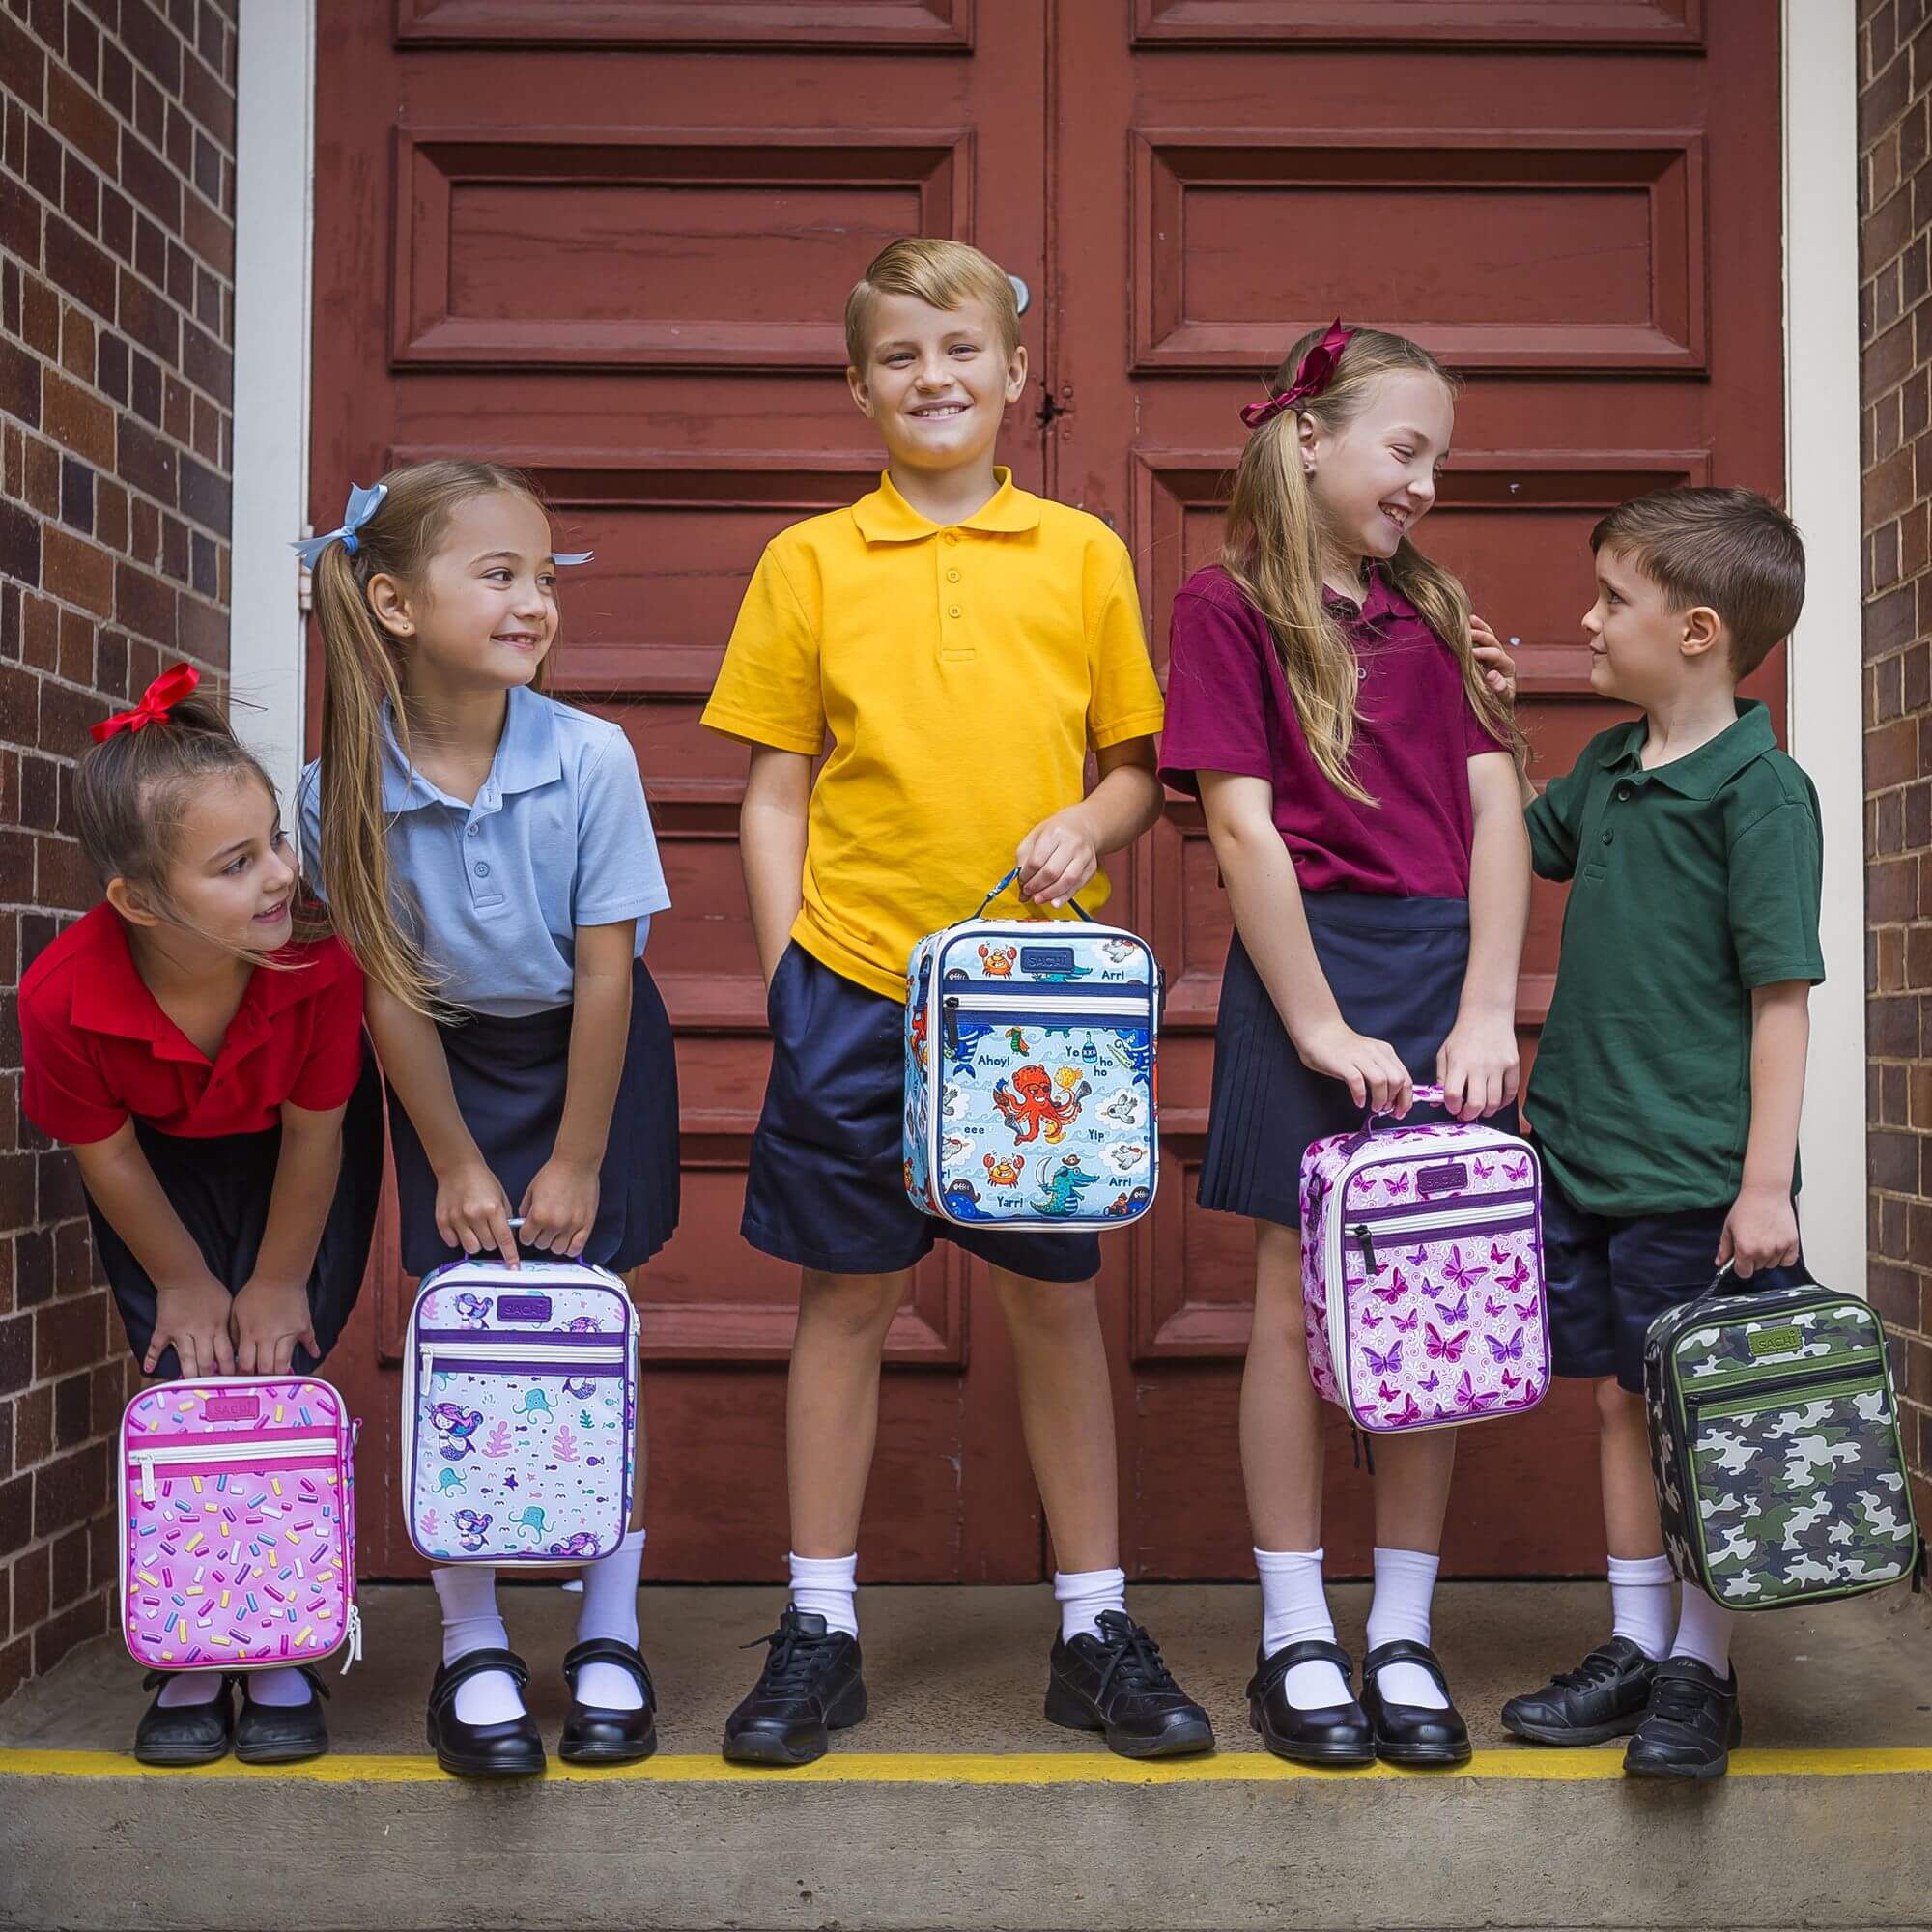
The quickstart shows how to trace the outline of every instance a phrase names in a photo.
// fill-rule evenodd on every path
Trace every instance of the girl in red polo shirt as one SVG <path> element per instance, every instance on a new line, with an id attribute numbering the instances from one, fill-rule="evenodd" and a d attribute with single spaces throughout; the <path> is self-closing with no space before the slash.
<path id="1" fill-rule="evenodd" d="M 383 1137 L 379 1076 L 362 1036 L 363 977 L 336 939 L 295 939 L 296 870 L 271 783 L 213 704 L 191 696 L 199 674 L 183 665 L 152 683 L 140 706 L 99 724 L 75 775 L 75 811 L 81 846 L 104 888 L 105 900 L 45 947 L 20 980 L 18 1006 L 25 1057 L 20 1109 L 38 1129 L 74 1149 L 99 1258 L 144 1373 L 164 1378 L 312 1373 L 336 1339 L 355 1304 L 367 1259 L 380 1187 Z M 216 1672 L 152 1673 L 161 1690 L 137 1727 L 135 1753 L 144 1762 L 182 1766 L 235 1753 L 248 1762 L 288 1762 L 327 1748 L 317 1680 L 307 1667 L 248 1672 L 241 1717 L 232 1713 L 230 1678 Z"/>
<path id="2" fill-rule="evenodd" d="M 1308 1142 L 1358 1125 L 1367 1104 L 1406 1115 L 1416 1079 L 1438 1081 L 1451 1115 L 1466 1121 L 1513 1108 L 1519 1074 L 1513 1006 L 1530 883 L 1509 712 L 1472 654 L 1491 639 L 1455 579 L 1413 548 L 1413 525 L 1431 509 L 1454 425 L 1455 382 L 1406 338 L 1337 324 L 1298 341 L 1244 418 L 1252 432 L 1234 486 L 1221 562 L 1190 578 L 1174 604 L 1162 778 L 1200 798 L 1236 921 L 1221 996 L 1202 1206 L 1252 1216 L 1258 1236 L 1255 1309 L 1240 1403 L 1243 1468 L 1264 1598 L 1264 1630 L 1250 1713 L 1268 1748 L 1302 1762 L 1455 1764 L 1469 1756 L 1468 1737 L 1429 1643 L 1431 1604 L 1456 1443 L 1453 1430 L 1389 1437 L 1376 1483 L 1376 1580 L 1359 1704 L 1324 1602 L 1320 1543 L 1323 1420 L 1305 1359 L 1297 1192 L 1299 1154 Z"/>

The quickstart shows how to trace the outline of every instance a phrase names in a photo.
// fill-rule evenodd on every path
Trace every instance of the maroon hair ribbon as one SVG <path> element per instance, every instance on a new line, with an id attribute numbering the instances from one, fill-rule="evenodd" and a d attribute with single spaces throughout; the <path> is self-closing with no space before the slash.
<path id="1" fill-rule="evenodd" d="M 1306 352 L 1289 387 L 1263 402 L 1246 404 L 1240 412 L 1243 424 L 1254 431 L 1284 412 L 1321 393 L 1332 380 L 1342 352 L 1356 331 L 1344 327 L 1338 315 L 1321 340 Z"/>
<path id="2" fill-rule="evenodd" d="M 191 665 L 183 662 L 156 677 L 148 687 L 139 704 L 131 710 L 113 715 L 92 726 L 91 734 L 96 743 L 103 743 L 121 731 L 138 731 L 150 724 L 164 720 L 175 704 L 189 696 L 198 686 L 201 673 Z"/>

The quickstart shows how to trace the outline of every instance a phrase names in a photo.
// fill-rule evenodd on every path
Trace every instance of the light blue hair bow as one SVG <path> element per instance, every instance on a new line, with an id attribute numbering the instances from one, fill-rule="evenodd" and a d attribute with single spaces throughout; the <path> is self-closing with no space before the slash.
<path id="1" fill-rule="evenodd" d="M 380 483 L 370 488 L 352 485 L 342 523 L 336 529 L 322 535 L 294 541 L 292 545 L 304 566 L 312 570 L 328 544 L 340 540 L 349 554 L 355 554 L 359 548 L 358 531 L 386 497 L 387 485 Z M 593 559 L 594 552 L 553 554 L 551 560 L 559 567 L 586 564 Z"/>
<path id="2" fill-rule="evenodd" d="M 340 540 L 349 554 L 355 554 L 359 547 L 357 532 L 387 496 L 387 485 L 380 483 L 370 488 L 352 485 L 342 523 L 338 527 L 323 535 L 294 541 L 292 545 L 304 566 L 313 570 L 320 556 L 329 544 Z"/>

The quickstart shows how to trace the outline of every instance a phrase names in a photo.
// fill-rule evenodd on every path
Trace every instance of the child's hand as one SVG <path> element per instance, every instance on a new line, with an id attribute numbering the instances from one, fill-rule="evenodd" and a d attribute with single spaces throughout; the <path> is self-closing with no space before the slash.
<path id="1" fill-rule="evenodd" d="M 518 1266 L 518 1247 L 510 1224 L 510 1208 L 506 1194 L 486 1163 L 477 1158 L 439 1174 L 435 1211 L 436 1226 L 444 1242 L 473 1256 L 494 1248 L 511 1268 Z"/>
<path id="2" fill-rule="evenodd" d="M 232 1323 L 237 1370 L 243 1375 L 285 1375 L 291 1370 L 296 1345 L 304 1347 L 312 1360 L 321 1357 L 305 1283 L 252 1277 L 232 1300 Z"/>
<path id="3" fill-rule="evenodd" d="M 1299 1059 L 1310 1070 L 1346 1082 L 1355 1105 L 1403 1118 L 1412 1103 L 1412 1078 L 1390 1043 L 1356 1033 L 1338 1018 L 1333 1025 L 1294 1042 Z"/>
<path id="4" fill-rule="evenodd" d="M 1788 1188 L 1747 1185 L 1741 1192 L 1724 1224 L 1716 1260 L 1718 1266 L 1732 1262 L 1738 1279 L 1748 1280 L 1760 1269 L 1794 1265 L 1800 1257 L 1799 1231 Z"/>
<path id="5" fill-rule="evenodd" d="M 204 1274 L 199 1281 L 157 1289 L 156 1326 L 143 1362 L 143 1374 L 151 1374 L 170 1344 L 175 1348 L 185 1379 L 212 1374 L 232 1375 L 237 1371 L 229 1331 L 232 1296 L 212 1275 Z"/>
<path id="6" fill-rule="evenodd" d="M 1489 1117 L 1517 1097 L 1520 1085 L 1520 1055 L 1513 1015 L 1501 1012 L 1460 1016 L 1436 1057 L 1437 1081 L 1443 1089 L 1445 1108 L 1455 1120 L 1466 1122 Z"/>
<path id="7" fill-rule="evenodd" d="M 1475 658 L 1492 689 L 1513 703 L 1516 696 L 1516 668 L 1513 656 L 1501 643 L 1484 619 L 1471 616 L 1471 633 Z"/>
<path id="8" fill-rule="evenodd" d="M 1030 831 L 1017 847 L 1020 896 L 1026 901 L 1060 905 L 1091 882 L 1098 867 L 1098 852 L 1085 806 L 1074 805 L 1048 817 Z"/>
<path id="9" fill-rule="evenodd" d="M 521 1208 L 524 1224 L 521 1236 L 524 1247 L 574 1258 L 581 1255 L 590 1236 L 599 1206 L 601 1182 L 597 1167 L 554 1156 L 533 1177 Z"/>

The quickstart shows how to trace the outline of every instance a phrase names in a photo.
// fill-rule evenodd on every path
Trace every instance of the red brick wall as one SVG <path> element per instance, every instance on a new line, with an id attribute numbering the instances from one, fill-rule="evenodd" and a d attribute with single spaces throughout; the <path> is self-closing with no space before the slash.
<path id="1" fill-rule="evenodd" d="M 1868 1212 L 1871 1294 L 1893 1335 L 1903 1387 L 1907 1444 L 1921 1524 L 1932 1532 L 1932 302 L 1927 301 L 1932 243 L 1932 0 L 1860 0 L 1860 165 L 1864 573 L 1863 669 L 1868 1028 Z"/>
<path id="2" fill-rule="evenodd" d="M 94 723 L 182 655 L 216 671 L 226 667 L 233 316 L 234 141 L 237 0 L 0 0 L 0 1697 L 111 1624 L 116 1531 L 106 1477 L 113 1432 L 136 1373 L 97 1270 L 73 1164 L 17 1116 L 20 1052 L 14 994 L 19 972 L 96 891 L 71 835 L 71 771 Z"/>

